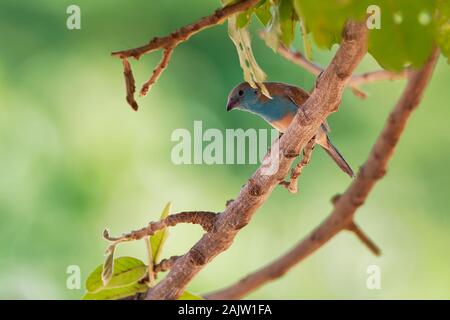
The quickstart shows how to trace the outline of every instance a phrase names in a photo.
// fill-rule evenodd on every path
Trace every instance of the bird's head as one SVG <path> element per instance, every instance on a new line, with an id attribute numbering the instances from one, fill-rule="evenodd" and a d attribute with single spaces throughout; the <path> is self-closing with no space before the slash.
<path id="1" fill-rule="evenodd" d="M 251 87 L 249 83 L 243 82 L 233 88 L 228 96 L 227 107 L 227 111 L 230 111 L 234 109 L 248 110 L 249 112 L 253 106 L 257 105 L 258 100 L 260 95 L 260 90 Z"/>

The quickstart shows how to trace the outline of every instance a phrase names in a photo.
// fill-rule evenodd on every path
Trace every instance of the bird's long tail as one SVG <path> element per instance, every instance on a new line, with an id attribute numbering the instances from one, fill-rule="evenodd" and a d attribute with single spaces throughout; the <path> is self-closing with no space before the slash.
<path id="1" fill-rule="evenodd" d="M 320 144 L 328 154 L 344 172 L 348 174 L 351 178 L 355 177 L 354 173 L 350 166 L 335 146 L 331 143 L 330 139 L 326 135 L 326 139 L 323 139 Z"/>

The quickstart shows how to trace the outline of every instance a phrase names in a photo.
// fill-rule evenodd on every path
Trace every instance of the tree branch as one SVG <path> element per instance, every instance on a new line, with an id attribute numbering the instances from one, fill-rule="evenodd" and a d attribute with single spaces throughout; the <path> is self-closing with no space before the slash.
<path id="1" fill-rule="evenodd" d="M 167 67 L 171 57 L 173 51 L 173 47 L 168 47 L 163 50 L 163 54 L 162 58 L 160 62 L 154 70 L 151 77 L 150 78 L 147 82 L 145 82 L 141 89 L 140 94 L 141 96 L 145 96 L 150 88 L 159 78 L 162 73 Z"/>
<path id="2" fill-rule="evenodd" d="M 376 71 L 368 72 L 360 74 L 354 75 L 349 82 L 349 87 L 357 87 L 364 84 L 376 82 L 381 81 L 390 81 L 404 79 L 406 78 L 408 71 L 404 70 L 400 72 L 393 72 L 385 70 L 378 70 Z"/>
<path id="3" fill-rule="evenodd" d="M 365 98 L 368 96 L 358 87 L 364 84 L 381 81 L 404 79 L 407 75 L 407 70 L 400 72 L 393 72 L 385 70 L 378 70 L 376 71 L 353 75 L 348 82 L 347 85 L 355 95 L 361 98 Z M 290 49 L 281 43 L 279 43 L 277 47 L 277 53 L 289 61 L 301 67 L 310 73 L 315 76 L 319 76 L 323 69 L 321 66 L 309 60 L 299 51 Z M 259 34 L 264 41 L 267 41 L 266 33 L 262 30 Z"/>
<path id="4" fill-rule="evenodd" d="M 243 0 L 216 10 L 213 14 L 202 18 L 195 22 L 182 27 L 168 35 L 163 37 L 155 37 L 147 44 L 136 48 L 114 52 L 111 55 L 121 58 L 133 57 L 138 60 L 143 54 L 146 54 L 162 48 L 174 48 L 179 44 L 189 39 L 193 35 L 207 28 L 220 24 L 233 14 L 244 11 L 252 6 L 257 4 L 260 0 Z"/>
<path id="5" fill-rule="evenodd" d="M 284 178 L 288 172 L 294 159 L 293 155 L 298 154 L 312 138 L 323 121 L 331 113 L 337 111 L 345 86 L 353 71 L 367 51 L 367 31 L 364 23 L 348 22 L 343 33 L 341 45 L 332 61 L 320 77 L 315 88 L 303 106 L 304 112 L 298 112 L 294 118 L 289 128 L 279 141 L 279 148 L 272 147 L 270 153 L 273 153 L 279 157 L 267 157 L 269 163 L 263 163 L 241 190 L 237 198 L 217 217 L 210 232 L 206 233 L 187 253 L 176 261 L 167 276 L 147 292 L 146 299 L 175 299 L 180 296 L 194 276 L 208 263 L 216 256 L 227 249 L 232 243 L 238 231 L 248 224 L 253 215 L 269 196 L 273 190 Z M 276 169 L 273 174 L 267 174 L 267 166 L 271 167 L 277 163 Z"/>
<path id="6" fill-rule="evenodd" d="M 149 223 L 148 226 L 131 232 L 118 237 L 111 237 L 106 229 L 103 234 L 104 238 L 109 241 L 118 243 L 139 240 L 152 235 L 157 231 L 182 223 L 198 224 L 207 232 L 211 231 L 219 214 L 207 211 L 189 211 L 187 212 L 183 212 L 172 214 L 159 221 Z"/>
<path id="7" fill-rule="evenodd" d="M 187 40 L 193 35 L 205 29 L 221 23 L 226 19 L 236 13 L 246 10 L 252 6 L 257 4 L 260 0 L 243 0 L 216 10 L 213 14 L 202 18 L 195 22 L 182 27 L 168 35 L 163 37 L 155 37 L 146 45 L 132 49 L 124 50 L 110 53 L 123 60 L 126 85 L 126 100 L 133 110 L 137 111 L 138 105 L 134 97 L 135 89 L 135 81 L 127 58 L 132 57 L 138 59 L 143 55 L 159 49 L 163 49 L 163 56 L 161 60 L 154 70 L 150 78 L 142 87 L 140 92 L 141 96 L 145 96 L 150 88 L 158 79 L 162 73 L 167 68 L 173 50 L 181 43 Z"/>
<path id="8" fill-rule="evenodd" d="M 392 156 L 396 146 L 410 116 L 420 102 L 426 87 L 430 79 L 440 52 L 436 48 L 432 55 L 420 71 L 411 71 L 408 83 L 400 99 L 389 116 L 381 133 L 373 146 L 368 158 L 355 179 L 343 195 L 335 198 L 333 211 L 322 223 L 292 249 L 273 262 L 244 278 L 232 286 L 206 296 L 210 299 L 237 299 L 242 297 L 270 281 L 280 277 L 297 264 L 317 250 L 338 233 L 346 229 L 352 231 L 376 254 L 380 251 L 353 221 L 356 210 L 362 206 L 373 187 L 385 174 L 387 170 L 387 165 Z"/>

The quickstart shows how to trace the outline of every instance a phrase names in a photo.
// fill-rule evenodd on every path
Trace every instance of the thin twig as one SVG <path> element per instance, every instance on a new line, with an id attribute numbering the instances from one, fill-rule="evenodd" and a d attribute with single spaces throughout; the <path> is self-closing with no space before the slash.
<path id="1" fill-rule="evenodd" d="M 376 256 L 378 256 L 381 254 L 381 250 L 379 248 L 363 231 L 354 221 L 351 221 L 347 227 L 345 229 L 354 233 L 362 243 L 366 245 L 369 250 Z"/>
<path id="2" fill-rule="evenodd" d="M 354 215 L 357 209 L 362 205 L 374 186 L 386 173 L 388 162 L 393 155 L 395 148 L 411 114 L 419 104 L 430 79 L 440 52 L 436 48 L 432 55 L 420 71 L 411 71 L 409 75 L 409 81 L 401 97 L 388 118 L 365 163 L 360 170 L 357 176 L 343 194 L 333 197 L 334 209 L 328 217 L 308 235 L 290 250 L 283 255 L 264 267 L 252 273 L 235 284 L 206 296 L 210 299 L 239 299 L 270 281 L 279 278 L 293 267 L 316 251 L 342 230 L 351 229 L 354 224 Z M 379 250 L 359 228 L 353 229 L 357 236 L 375 253 Z"/>
<path id="3" fill-rule="evenodd" d="M 381 81 L 389 81 L 405 79 L 408 74 L 408 70 L 404 70 L 399 72 L 392 72 L 385 70 L 379 70 L 375 71 L 369 72 L 353 75 L 348 84 L 353 87 L 357 87 L 364 84 L 376 82 Z"/>
<path id="4" fill-rule="evenodd" d="M 167 67 L 171 57 L 173 51 L 173 47 L 168 47 L 163 50 L 163 55 L 161 59 L 161 60 L 157 66 L 153 71 L 152 75 L 148 81 L 144 83 L 144 84 L 141 89 L 140 94 L 141 96 L 145 96 L 149 90 L 152 85 L 157 81 L 162 73 Z"/>
<path id="5" fill-rule="evenodd" d="M 315 137 L 313 137 L 308 143 L 305 147 L 303 151 L 303 156 L 302 160 L 291 170 L 290 182 L 284 180 L 279 184 L 283 186 L 290 192 L 293 193 L 297 193 L 298 191 L 298 179 L 302 172 L 303 168 L 307 166 L 309 164 L 311 157 L 315 144 Z"/>
<path id="6" fill-rule="evenodd" d="M 353 86 L 348 86 L 352 93 L 356 96 L 361 99 L 366 99 L 368 95 L 367 94 L 367 93 L 357 87 Z"/>
<path id="7" fill-rule="evenodd" d="M 148 226 L 128 233 L 118 237 L 110 237 L 108 230 L 104 229 L 103 236 L 106 240 L 116 243 L 139 240 L 145 237 L 153 235 L 156 231 L 182 223 L 188 223 L 201 225 L 204 230 L 208 232 L 212 230 L 215 221 L 218 216 L 217 213 L 206 211 L 190 211 L 186 212 L 183 212 L 172 214 L 159 221 L 149 223 Z"/>
<path id="8" fill-rule="evenodd" d="M 135 82 L 131 67 L 127 59 L 125 57 L 122 62 L 123 62 L 124 71 L 124 75 L 126 86 L 126 100 L 133 110 L 137 111 L 138 107 L 138 105 L 134 98 L 135 88 Z"/>

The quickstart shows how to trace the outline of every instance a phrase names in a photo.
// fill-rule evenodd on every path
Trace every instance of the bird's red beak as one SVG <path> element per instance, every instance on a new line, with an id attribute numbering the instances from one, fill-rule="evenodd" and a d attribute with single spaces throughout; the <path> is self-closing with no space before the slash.
<path id="1" fill-rule="evenodd" d="M 237 106 L 237 102 L 239 102 L 235 99 L 231 98 L 229 98 L 227 104 L 227 111 L 231 111 L 233 109 Z"/>

